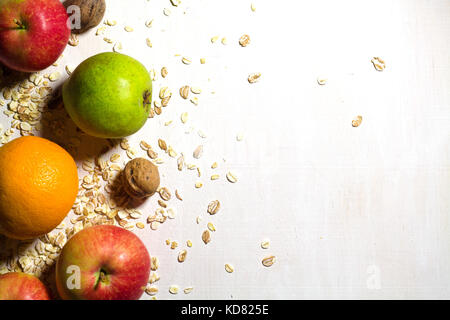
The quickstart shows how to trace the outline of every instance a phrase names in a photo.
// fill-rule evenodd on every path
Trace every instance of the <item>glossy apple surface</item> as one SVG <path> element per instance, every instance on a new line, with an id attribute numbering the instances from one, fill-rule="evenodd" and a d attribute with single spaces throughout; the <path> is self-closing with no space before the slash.
<path id="1" fill-rule="evenodd" d="M 79 128 L 89 135 L 102 138 L 121 138 L 131 135 L 139 130 L 147 122 L 152 100 L 152 80 L 145 66 L 130 56 L 113 52 L 106 52 L 92 56 L 81 63 L 72 74 L 70 78 L 64 85 L 62 90 L 64 105 L 69 115 Z"/>
<path id="2" fill-rule="evenodd" d="M 101 225 L 87 228 L 79 232 L 66 243 L 58 259 L 56 269 L 56 282 L 58 291 L 62 299 L 87 300 L 136 300 L 141 297 L 148 281 L 150 272 L 150 256 L 142 241 L 133 233 L 120 227 L 109 225 Z"/>
<path id="3" fill-rule="evenodd" d="M 50 300 L 50 298 L 47 290 L 43 283 L 37 278 L 31 275 L 23 273 L 12 272 L 6 274 L 0 275 L 0 300 Z"/>
<path id="4" fill-rule="evenodd" d="M 12 69 L 24 72 L 33 72 L 45 69 L 54 63 L 60 56 L 67 44 L 70 34 L 70 30 L 68 26 L 68 15 L 64 7 L 59 0 L 0 0 L 0 62 Z"/>

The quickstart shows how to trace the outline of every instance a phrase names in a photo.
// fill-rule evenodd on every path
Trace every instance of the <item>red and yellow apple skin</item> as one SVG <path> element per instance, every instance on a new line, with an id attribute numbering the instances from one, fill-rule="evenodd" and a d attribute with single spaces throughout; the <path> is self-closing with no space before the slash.
<path id="1" fill-rule="evenodd" d="M 0 275 L 0 300 L 50 300 L 49 294 L 47 289 L 44 285 L 39 279 L 34 276 L 23 273 L 14 272 Z"/>
<path id="2" fill-rule="evenodd" d="M 79 232 L 66 243 L 58 259 L 56 269 L 56 282 L 58 291 L 62 299 L 69 300 L 136 300 L 142 296 L 149 278 L 150 270 L 150 256 L 144 244 L 134 233 L 120 227 L 109 225 L 101 225 L 87 228 Z M 79 272 L 79 287 L 73 285 L 73 280 L 77 273 L 76 268 Z"/>
<path id="3" fill-rule="evenodd" d="M 34 72 L 43 70 L 50 66 L 60 57 L 66 46 L 71 32 L 68 23 L 68 15 L 62 3 L 58 0 L 0 0 L 0 62 L 12 69 L 24 72 Z"/>

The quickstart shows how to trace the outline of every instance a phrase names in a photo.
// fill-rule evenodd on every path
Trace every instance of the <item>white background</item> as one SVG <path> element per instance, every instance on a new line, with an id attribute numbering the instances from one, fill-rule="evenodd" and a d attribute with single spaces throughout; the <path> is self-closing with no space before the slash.
<path id="1" fill-rule="evenodd" d="M 164 223 L 157 232 L 147 228 L 137 232 L 160 262 L 159 299 L 195 299 L 408 298 L 450 298 L 450 238 L 449 231 L 450 189 L 450 57 L 450 2 L 446 0 L 312 1 L 283 1 L 253 0 L 257 12 L 250 11 L 251 0 L 183 0 L 179 8 L 171 7 L 169 0 L 108 0 L 106 18 L 119 21 L 117 26 L 108 28 L 104 36 L 121 41 L 126 52 L 150 68 L 168 67 L 169 77 L 155 81 L 155 97 L 160 86 L 169 86 L 175 95 L 161 116 L 149 120 L 143 129 L 129 140 L 135 149 L 143 138 L 155 146 L 158 138 L 164 139 L 193 163 L 192 152 L 197 145 L 204 144 L 205 154 L 197 163 L 204 171 L 201 179 L 192 171 L 177 172 L 175 160 L 169 158 L 160 168 L 163 185 L 182 193 L 185 201 L 170 200 L 178 212 L 177 218 Z M 92 30 L 81 37 L 79 47 L 68 47 L 58 69 L 62 71 L 66 63 L 74 66 L 95 53 L 113 48 Z M 203 90 L 198 107 L 180 98 L 177 90 L 185 84 L 200 86 Z M 201 242 L 201 234 L 210 220 L 218 227 L 207 247 Z M 220 199 L 223 208 L 215 217 L 207 216 L 206 205 L 213 199 Z M 178 263 L 176 257 L 188 238 L 193 242 L 185 263 Z M 191 295 L 168 293 L 169 285 L 194 286 Z M 387 66 L 384 72 L 377 72 L 370 61 L 374 56 L 383 57 Z M 212 161 L 219 161 L 220 181 L 209 181 Z M 272 254 L 278 259 L 270 269 L 262 266 L 261 259 Z M 253 72 L 262 72 L 260 83 L 249 85 L 246 77 Z M 157 207 L 155 196 L 141 207 L 147 215 Z M 247 48 L 241 48 L 237 41 L 242 34 L 249 34 L 252 42 Z M 230 169 L 240 178 L 237 184 L 230 184 L 224 177 Z M 210 38 L 216 35 L 228 38 L 228 45 L 211 44 Z M 178 250 L 170 250 L 164 241 L 169 238 L 180 242 Z M 364 118 L 361 126 L 353 129 L 351 122 L 358 114 Z M 190 113 L 190 121 L 183 126 L 179 117 L 184 110 Z M 192 57 L 192 65 L 184 65 L 176 54 Z M 260 243 L 267 237 L 271 243 L 269 250 L 260 249 Z M 325 86 L 319 86 L 316 80 L 321 74 L 329 79 Z M 224 263 L 234 264 L 235 273 L 225 273 Z M 152 29 L 146 28 L 144 22 L 155 18 Z M 163 8 L 170 8 L 172 13 L 168 18 L 162 14 Z M 204 140 L 195 133 L 203 130 L 209 136 Z M 194 188 L 196 180 L 206 185 L 200 190 Z M 145 37 L 152 39 L 153 49 L 146 46 Z M 238 133 L 245 134 L 242 142 L 235 141 Z M 135 29 L 131 34 L 123 30 L 127 25 Z M 207 60 L 205 66 L 198 63 L 201 56 Z M 198 215 L 204 217 L 199 226 L 195 220 Z M 184 132 L 191 127 L 196 128 L 189 135 Z M 173 119 L 171 127 L 163 125 Z"/>

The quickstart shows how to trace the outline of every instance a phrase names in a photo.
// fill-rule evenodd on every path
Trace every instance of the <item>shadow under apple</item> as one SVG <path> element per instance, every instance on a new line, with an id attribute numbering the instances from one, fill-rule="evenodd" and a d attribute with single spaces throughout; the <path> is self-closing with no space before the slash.
<path id="1" fill-rule="evenodd" d="M 0 92 L 3 88 L 8 87 L 13 87 L 29 77 L 30 75 L 31 74 L 17 71 L 10 69 L 1 63 L 0 64 Z"/>
<path id="2" fill-rule="evenodd" d="M 73 157 L 77 161 L 85 160 L 94 156 L 101 156 L 119 144 L 119 140 L 96 138 L 85 133 L 77 127 L 65 110 L 61 92 L 62 86 L 55 88 L 45 110 L 42 114 L 40 123 L 41 127 L 38 134 L 42 137 L 52 141 L 58 144 L 67 150 Z"/>

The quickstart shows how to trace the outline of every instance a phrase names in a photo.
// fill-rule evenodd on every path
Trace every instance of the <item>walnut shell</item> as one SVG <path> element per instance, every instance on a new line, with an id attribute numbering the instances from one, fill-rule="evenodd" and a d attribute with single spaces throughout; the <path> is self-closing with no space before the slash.
<path id="1" fill-rule="evenodd" d="M 94 27 L 98 26 L 102 20 L 104 16 L 106 8 L 105 0 L 68 0 L 64 2 L 65 7 L 68 8 L 73 5 L 80 7 L 81 17 L 81 29 L 73 29 L 72 33 L 78 34 L 83 33 Z"/>
<path id="2" fill-rule="evenodd" d="M 158 168 L 153 163 L 146 159 L 142 158 L 135 158 L 127 163 L 123 172 L 122 175 L 124 189 L 131 197 L 135 198 L 140 199 L 152 196 L 157 190 L 159 186 L 160 182 L 160 178 Z"/>

